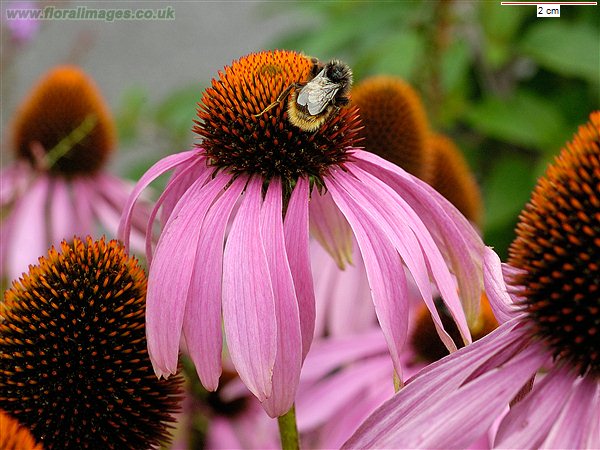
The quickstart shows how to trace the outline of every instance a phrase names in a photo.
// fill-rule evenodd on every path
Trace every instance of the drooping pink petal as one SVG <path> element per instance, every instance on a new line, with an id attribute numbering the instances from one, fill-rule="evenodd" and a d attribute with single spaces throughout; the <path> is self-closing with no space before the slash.
<path id="1" fill-rule="evenodd" d="M 153 246 L 154 240 L 153 235 L 153 231 L 155 219 L 162 206 L 164 211 L 164 203 L 166 199 L 174 199 L 169 214 L 162 214 L 165 219 L 162 224 L 166 224 L 169 216 L 177 202 L 190 186 L 199 179 L 203 179 L 205 183 L 209 178 L 210 173 L 206 170 L 198 172 L 197 164 L 188 166 L 184 168 L 178 167 L 179 170 L 172 176 L 164 190 L 159 197 L 152 210 L 146 224 L 145 238 L 145 245 L 147 264 L 150 265 L 153 258 Z M 188 175 L 192 172 L 197 175 L 191 183 Z M 180 196 L 175 198 L 175 194 Z"/>
<path id="2" fill-rule="evenodd" d="M 362 209 L 334 180 L 327 178 L 326 184 L 336 204 L 347 219 L 352 228 L 363 257 L 367 274 L 372 291 L 372 297 L 380 324 L 387 342 L 396 372 L 401 376 L 401 364 L 400 353 L 405 343 L 408 330 L 408 319 L 407 285 L 400 258 L 384 232 L 368 210 Z"/>
<path id="3" fill-rule="evenodd" d="M 313 283 L 311 272 L 309 249 L 309 210 L 308 205 L 309 183 L 305 178 L 299 178 L 289 200 L 284 222 L 285 245 L 297 299 L 299 312 L 302 341 L 302 360 L 306 357 L 312 341 L 315 327 L 315 301 Z"/>
<path id="4" fill-rule="evenodd" d="M 339 267 L 343 270 L 347 262 L 352 262 L 352 231 L 346 219 L 335 205 L 329 193 L 319 194 L 315 186 L 311 197 L 310 208 L 310 230 L 312 234 L 325 249 L 334 259 Z"/>
<path id="5" fill-rule="evenodd" d="M 421 390 L 421 398 L 429 404 L 426 409 L 421 406 L 401 415 L 399 409 L 406 409 L 406 398 L 411 396 L 402 390 L 392 399 L 387 402 L 371 416 L 380 415 L 384 409 L 389 416 L 388 420 L 395 421 L 394 426 L 378 427 L 378 433 L 365 427 L 366 421 L 352 438 L 345 444 L 343 448 L 381 448 L 385 447 L 416 448 L 465 448 L 489 430 L 496 417 L 501 414 L 506 406 L 543 362 L 546 355 L 540 355 L 535 347 L 529 347 L 497 369 L 489 372 L 467 383 L 445 396 L 440 396 L 428 387 L 425 392 L 426 383 L 413 382 L 404 389 Z M 437 401 L 431 403 L 432 391 Z M 400 406 L 395 410 L 390 405 Z"/>
<path id="6" fill-rule="evenodd" d="M 84 234 L 92 234 L 95 226 L 95 220 L 93 208 L 92 209 L 93 195 L 88 191 L 87 184 L 84 178 L 75 178 L 71 183 L 71 190 L 74 197 L 75 213 L 79 229 L 83 230 Z"/>
<path id="7" fill-rule="evenodd" d="M 514 406 L 503 420 L 499 428 L 494 445 L 507 448 L 538 448 L 548 434 L 553 424 L 563 409 L 570 395 L 571 389 L 576 377 L 568 373 L 567 369 L 560 369 L 555 366 L 533 390 L 530 394 Z"/>
<path id="8" fill-rule="evenodd" d="M 270 278 L 268 263 L 260 232 L 260 216 L 262 189 L 262 179 L 255 177 L 248 182 L 245 193 L 234 220 L 225 246 L 223 268 L 223 317 L 228 349 L 238 374 L 251 392 L 262 402 L 272 394 L 272 375 L 277 349 L 277 326 L 274 296 Z"/>
<path id="9" fill-rule="evenodd" d="M 199 179 L 184 193 L 164 228 L 158 243 L 155 258 L 150 268 L 146 309 L 146 331 L 148 343 L 148 351 L 157 376 L 166 376 L 177 371 L 178 352 L 184 314 L 189 293 L 192 274 L 196 258 L 196 251 L 200 237 L 200 224 L 213 202 L 219 195 L 230 180 L 229 175 L 221 174 L 205 185 L 203 179 Z"/>
<path id="10" fill-rule="evenodd" d="M 207 166 L 206 158 L 190 164 L 182 165 L 175 168 L 171 177 L 167 185 L 170 188 L 163 190 L 163 206 L 160 215 L 160 223 L 164 225 L 168 219 L 179 199 L 188 188 L 206 171 L 213 171 Z"/>
<path id="11" fill-rule="evenodd" d="M 34 173 L 22 164 L 17 162 L 0 170 L 0 207 L 4 207 L 9 205 L 15 201 L 21 194 L 28 184 L 31 183 Z"/>
<path id="12" fill-rule="evenodd" d="M 12 280 L 17 278 L 27 269 L 30 264 L 37 264 L 39 257 L 45 255 L 48 249 L 48 238 L 46 230 L 46 218 L 45 211 L 49 190 L 49 179 L 44 176 L 40 176 L 19 200 L 11 212 L 10 223 L 10 229 L 2 230 L 2 234 L 6 237 L 10 236 L 10 240 L 2 238 L 3 244 L 7 248 L 3 252 L 6 260 L 5 274 Z"/>
<path id="13" fill-rule="evenodd" d="M 277 325 L 277 352 L 273 370 L 272 387 L 272 395 L 262 403 L 270 417 L 277 417 L 289 411 L 293 404 L 299 379 L 302 360 L 302 342 L 299 313 L 293 279 L 288 260 L 285 244 L 282 205 L 282 187 L 279 179 L 273 178 L 269 184 L 261 212 L 261 234 L 265 249 L 274 296 Z"/>
<path id="14" fill-rule="evenodd" d="M 315 337 L 350 335 L 368 330 L 377 322 L 363 260 L 357 245 L 353 244 L 353 264 L 348 265 L 341 271 L 329 253 L 316 241 L 311 241 L 310 247 L 312 272 L 313 276 L 317 311 L 315 325 Z"/>
<path id="15" fill-rule="evenodd" d="M 200 239 L 196 253 L 195 261 L 183 324 L 183 334 L 189 354 L 195 366 L 203 386 L 208 390 L 213 391 L 217 388 L 221 371 L 222 338 L 221 323 L 221 305 L 223 261 L 223 249 L 226 226 L 234 206 L 245 186 L 248 177 L 242 177 L 237 178 L 215 202 L 209 210 L 200 226 Z"/>
<path id="16" fill-rule="evenodd" d="M 133 207 L 143 190 L 153 181 L 161 175 L 170 170 L 195 158 L 204 159 L 197 149 L 189 151 L 167 156 L 156 163 L 141 177 L 130 195 L 126 205 L 125 205 L 118 231 L 118 237 L 123 243 L 128 251 L 132 221 Z"/>
<path id="17" fill-rule="evenodd" d="M 513 347 L 518 340 L 523 338 L 523 333 L 516 332 L 520 324 L 514 320 L 501 326 L 490 334 L 446 357 L 429 365 L 413 378 L 409 380 L 407 384 L 398 394 L 375 411 L 361 426 L 350 440 L 345 444 L 345 448 L 367 448 L 373 446 L 395 430 L 400 419 L 410 417 L 433 410 L 435 406 L 453 393 L 477 370 L 479 362 L 488 358 L 493 359 L 497 353 L 509 347 Z M 497 365 L 504 363 L 506 358 L 497 361 Z"/>
<path id="18" fill-rule="evenodd" d="M 597 381 L 591 376 L 572 380 L 572 385 L 570 389 L 570 397 L 564 406 L 555 403 L 551 406 L 560 412 L 558 418 L 552 422 L 552 426 L 539 448 L 558 449 L 565 448 L 600 448 L 600 414 L 600 400 L 598 393 L 600 387 Z M 550 392 L 551 397 L 555 398 L 558 393 Z M 573 379 L 573 373 L 569 376 Z"/>
<path id="19" fill-rule="evenodd" d="M 63 239 L 71 242 L 74 236 L 83 237 L 87 234 L 90 234 L 91 230 L 86 230 L 81 228 L 75 212 L 76 207 L 73 201 L 69 187 L 66 181 L 57 177 L 51 180 L 50 187 L 51 190 L 49 195 L 50 203 L 48 210 L 49 212 L 49 224 L 50 236 L 52 245 L 58 245 Z"/>
<path id="20" fill-rule="evenodd" d="M 507 291 L 507 286 L 503 277 L 502 265 L 499 257 L 491 248 L 486 247 L 484 254 L 484 285 L 487 296 L 494 315 L 499 323 L 503 323 L 511 319 L 520 314 L 519 309 L 513 302 L 512 298 Z"/>
<path id="21" fill-rule="evenodd" d="M 459 285 L 459 293 L 468 322 L 472 322 L 478 319 L 478 312 L 482 289 L 482 264 L 484 244 L 477 232 L 469 221 L 449 202 L 426 183 L 411 175 L 400 168 L 372 153 L 356 149 L 352 151 L 357 165 L 378 178 L 398 192 L 400 197 L 404 199 L 423 221 L 450 265 Z"/>
<path id="22" fill-rule="evenodd" d="M 96 175 L 91 181 L 98 195 L 111 211 L 113 211 L 120 217 L 127 203 L 130 192 L 134 189 L 134 184 L 103 172 Z M 131 235 L 132 245 L 137 251 L 143 251 L 144 247 L 145 233 L 146 226 L 149 222 L 150 212 L 149 204 L 139 201 L 134 205 L 131 219 L 132 229 Z M 111 235 L 116 237 L 118 229 L 119 221 L 116 228 L 111 225 Z"/>
<path id="23" fill-rule="evenodd" d="M 350 176 L 343 177 L 344 186 L 355 199 L 362 204 L 364 209 L 370 206 L 374 216 L 402 258 L 418 288 L 430 312 L 441 339 L 450 351 L 456 350 L 456 345 L 445 330 L 433 300 L 429 272 L 435 281 L 445 303 L 466 343 L 470 342 L 470 334 L 456 290 L 456 285 L 448 270 L 447 265 L 425 226 L 406 203 L 392 190 L 376 178 L 349 163 L 347 169 L 359 179 L 357 180 Z"/>

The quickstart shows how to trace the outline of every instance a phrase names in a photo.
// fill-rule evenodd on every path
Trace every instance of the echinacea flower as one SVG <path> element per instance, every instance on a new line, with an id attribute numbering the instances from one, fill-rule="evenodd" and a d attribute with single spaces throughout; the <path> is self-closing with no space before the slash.
<path id="1" fill-rule="evenodd" d="M 0 409 L 0 450 L 43 450 L 42 445 L 36 441 L 27 428 L 23 426 L 15 419 Z"/>
<path id="2" fill-rule="evenodd" d="M 511 403 L 510 410 L 501 420 L 494 443 L 496 448 L 600 448 L 600 295 L 599 261 L 600 253 L 600 112 L 594 112 L 541 178 L 521 215 L 507 265 L 503 268 L 496 254 L 490 249 L 485 258 L 485 278 L 486 290 L 496 317 L 504 324 L 483 339 L 431 365 L 409 382 L 406 387 L 369 417 L 344 447 L 349 448 L 405 447 L 410 448 L 464 448 L 482 435 Z"/>
<path id="3" fill-rule="evenodd" d="M 154 375 L 147 351 L 144 320 L 146 285 L 146 276 L 136 260 L 127 255 L 122 245 L 116 241 L 93 241 L 89 237 L 83 242 L 76 237 L 71 245 L 63 241 L 59 252 L 54 247 L 18 281 L 14 281 L 0 305 L 0 408 L 29 428 L 32 434 L 46 449 L 115 448 L 152 448 L 168 440 L 170 425 L 178 408 L 181 377 L 177 376 L 167 380 L 158 380 Z"/>
<path id="4" fill-rule="evenodd" d="M 152 180 L 172 169 L 176 170 L 155 208 L 153 218 L 162 205 L 163 228 L 154 254 L 148 244 L 150 265 L 147 319 L 149 350 L 157 375 L 167 376 L 176 370 L 179 344 L 182 336 L 204 386 L 210 390 L 216 389 L 221 371 L 222 336 L 220 319 L 222 314 L 227 347 L 239 376 L 272 417 L 286 413 L 292 406 L 302 363 L 313 337 L 315 310 L 309 255 L 309 215 L 318 237 L 334 255 L 348 254 L 353 233 L 363 257 L 374 303 L 397 373 L 401 373 L 400 353 L 407 336 L 406 264 L 447 346 L 455 346 L 443 328 L 432 298 L 432 279 L 466 341 L 468 329 L 459 297 L 479 302 L 482 243 L 468 221 L 432 188 L 392 164 L 356 147 L 360 121 L 355 107 L 344 106 L 348 99 L 333 99 L 324 106 L 329 115 L 316 130 L 307 131 L 291 123 L 288 117 L 301 85 L 310 81 L 321 68 L 314 60 L 292 51 L 267 51 L 246 56 L 224 69 L 204 93 L 195 130 L 203 139 L 196 149 L 167 157 L 156 164 L 140 179 L 122 219 L 120 235 L 126 244 L 130 226 L 130 211 L 138 195 Z"/>
<path id="5" fill-rule="evenodd" d="M 116 233 L 121 212 L 131 188 L 123 181 L 103 171 L 103 167 L 114 148 L 115 134 L 112 118 L 93 81 L 77 67 L 61 66 L 52 70 L 43 77 L 17 112 L 12 125 L 12 141 L 16 160 L 0 172 L 0 207 L 2 211 L 0 242 L 0 268 L 9 281 L 16 278 L 52 245 L 57 245 L 64 239 L 72 239 L 74 235 L 92 235 L 99 230 L 97 225 L 102 225 L 105 232 Z M 137 209 L 136 216 L 143 210 Z"/>

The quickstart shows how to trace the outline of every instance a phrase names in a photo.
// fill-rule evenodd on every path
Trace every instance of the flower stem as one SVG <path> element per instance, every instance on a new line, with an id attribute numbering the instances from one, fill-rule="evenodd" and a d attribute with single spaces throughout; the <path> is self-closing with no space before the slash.
<path id="1" fill-rule="evenodd" d="M 278 421 L 282 450 L 299 450 L 299 440 L 296 422 L 295 405 L 286 413 L 278 418 Z"/>

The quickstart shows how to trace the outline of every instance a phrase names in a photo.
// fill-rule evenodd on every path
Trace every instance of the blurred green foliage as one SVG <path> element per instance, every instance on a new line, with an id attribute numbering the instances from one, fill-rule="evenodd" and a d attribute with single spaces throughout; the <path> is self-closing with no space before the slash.
<path id="1" fill-rule="evenodd" d="M 599 104 L 600 66 L 600 32 L 597 7 L 562 6 L 561 18 L 537 18 L 534 6 L 501 6 L 500 2 L 404 1 L 353 1 L 265 2 L 260 5 L 262 14 L 294 23 L 272 43 L 272 47 L 297 50 L 322 59 L 339 58 L 352 65 L 356 83 L 370 75 L 391 74 L 409 81 L 421 94 L 433 128 L 452 137 L 465 154 L 482 188 L 486 208 L 484 230 L 485 240 L 505 258 L 519 212 L 525 204 L 536 181 L 552 158 Z M 149 102 L 147 94 L 136 89 L 127 92 L 117 116 L 123 147 L 149 144 L 162 150 L 162 154 L 143 153 L 147 159 L 129 165 L 126 175 L 135 180 L 167 150 L 183 151 L 193 143 L 192 119 L 201 96 L 201 85 L 181 88 L 157 102 Z"/>

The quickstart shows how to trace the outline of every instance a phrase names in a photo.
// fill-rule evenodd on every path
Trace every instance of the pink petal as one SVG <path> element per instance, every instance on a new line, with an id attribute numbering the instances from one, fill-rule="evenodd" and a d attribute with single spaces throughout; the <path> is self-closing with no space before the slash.
<path id="1" fill-rule="evenodd" d="M 331 178 L 326 180 L 327 187 L 337 205 L 350 223 L 362 254 L 372 292 L 372 297 L 380 324 L 387 342 L 396 372 L 401 375 L 400 353 L 407 338 L 408 322 L 407 284 L 400 259 L 389 241 L 385 233 L 370 213 L 359 205 Z"/>
<path id="2" fill-rule="evenodd" d="M 197 171 L 197 165 L 191 165 L 179 171 L 172 176 L 164 190 L 160 196 L 151 212 L 147 222 L 145 234 L 146 238 L 145 247 L 146 252 L 147 264 L 150 265 L 153 258 L 153 251 L 152 247 L 154 239 L 153 234 L 154 221 L 162 205 L 164 213 L 164 203 L 166 199 L 170 199 L 173 203 L 168 214 L 163 214 L 164 219 L 163 223 L 166 223 L 171 212 L 181 197 L 190 186 L 195 182 L 199 180 L 207 181 L 210 176 L 210 172 L 205 170 L 197 174 L 192 183 L 189 181 L 187 175 L 192 171 L 195 175 Z"/>
<path id="3" fill-rule="evenodd" d="M 275 302 L 275 310 L 277 322 L 277 352 L 273 370 L 272 387 L 272 395 L 262 403 L 270 417 L 277 417 L 289 411 L 293 404 L 299 379 L 302 360 L 302 343 L 299 314 L 293 279 L 289 265 L 286 251 L 284 234 L 282 204 L 282 191 L 280 179 L 275 178 L 270 181 L 261 212 L 261 234 L 267 258 Z"/>
<path id="4" fill-rule="evenodd" d="M 399 420 L 403 418 L 433 410 L 435 406 L 456 391 L 477 369 L 480 362 L 493 357 L 497 353 L 508 347 L 513 347 L 523 336 L 522 332 L 516 332 L 520 322 L 513 320 L 501 326 L 485 337 L 428 366 L 412 379 L 407 384 L 394 398 L 387 402 L 365 421 L 350 440 L 345 444 L 345 448 L 357 448 L 370 447 L 374 445 L 394 430 Z M 504 359 L 498 361 L 498 365 L 504 363 Z"/>
<path id="5" fill-rule="evenodd" d="M 106 205 L 120 217 L 122 214 L 127 203 L 130 193 L 133 189 L 134 185 L 119 178 L 113 176 L 107 173 L 100 173 L 94 177 L 93 182 L 96 191 L 98 195 Z M 132 217 L 132 245 L 138 251 L 144 251 L 144 245 L 146 224 L 149 224 L 150 210 L 149 205 L 145 202 L 137 202 L 133 208 Z M 119 223 L 117 220 L 117 227 L 111 226 L 111 235 L 116 237 Z"/>
<path id="6" fill-rule="evenodd" d="M 352 262 L 352 231 L 347 221 L 336 206 L 329 193 L 319 194 L 317 188 L 314 188 L 311 198 L 310 207 L 310 229 L 311 233 L 333 258 L 341 269 L 344 269 L 346 262 Z"/>
<path id="7" fill-rule="evenodd" d="M 201 223 L 210 206 L 230 180 L 229 175 L 221 174 L 207 184 L 201 179 L 192 185 L 181 198 L 164 228 L 158 243 L 154 260 L 150 268 L 146 310 L 146 329 L 149 355 L 158 376 L 166 376 L 177 371 L 178 350 L 184 314 L 190 288 L 191 279 L 196 261 L 196 251 L 200 237 Z"/>
<path id="8" fill-rule="evenodd" d="M 262 190 L 262 178 L 256 177 L 250 180 L 236 216 L 234 220 L 225 246 L 223 278 L 223 316 L 228 348 L 233 362 L 242 380 L 254 395 L 262 402 L 272 394 L 272 375 L 277 349 L 277 323 L 273 290 L 271 284 L 268 263 L 260 232 L 260 214 Z"/>
<path id="9" fill-rule="evenodd" d="M 575 380 L 570 388 L 571 394 L 569 400 L 562 408 L 554 403 L 553 408 L 560 411 L 560 415 L 553 423 L 550 431 L 540 446 L 542 448 L 600 448 L 600 432 L 599 428 L 600 422 L 600 398 L 598 393 L 600 389 L 597 381 L 591 376 Z M 556 395 L 551 392 L 551 396 Z"/>
<path id="10" fill-rule="evenodd" d="M 93 234 L 95 228 L 94 213 L 92 206 L 94 199 L 94 191 L 90 192 L 84 178 L 79 178 L 72 181 L 72 193 L 74 197 L 75 213 L 77 223 L 79 228 L 84 235 Z"/>
<path id="11" fill-rule="evenodd" d="M 74 236 L 83 237 L 92 230 L 85 230 L 81 228 L 76 216 L 74 203 L 66 181 L 57 177 L 51 180 L 51 191 L 49 195 L 51 205 L 49 208 L 49 217 L 50 241 L 54 246 L 59 245 L 63 239 L 69 242 L 72 241 Z"/>
<path id="12" fill-rule="evenodd" d="M 507 291 L 507 286 L 504 280 L 502 266 L 499 256 L 490 248 L 486 247 L 484 255 L 484 284 L 487 296 L 494 315 L 499 323 L 503 323 L 513 318 L 520 313 L 518 306 L 514 305 L 513 300 Z"/>
<path id="13" fill-rule="evenodd" d="M 379 354 L 386 351 L 386 341 L 379 327 L 375 329 L 371 328 L 371 331 L 349 336 L 337 337 L 317 341 L 305 361 L 301 376 L 302 382 L 314 381 L 323 377 L 340 367 L 362 358 Z"/>
<path id="14" fill-rule="evenodd" d="M 175 168 L 167 186 L 171 187 L 163 191 L 164 196 L 163 205 L 160 216 L 160 223 L 165 224 L 176 205 L 179 199 L 183 194 L 203 173 L 208 172 L 213 173 L 214 169 L 209 168 L 205 158 L 189 165 L 181 165 Z"/>
<path id="15" fill-rule="evenodd" d="M 308 430 L 321 425 L 328 420 L 335 420 L 336 412 L 343 410 L 346 405 L 351 403 L 357 398 L 365 394 L 368 385 L 364 380 L 370 380 L 382 372 L 389 386 L 389 396 L 394 393 L 392 371 L 389 357 L 385 356 L 368 360 L 344 369 L 303 391 L 298 397 L 296 406 L 298 421 L 298 427 L 303 430 Z"/>
<path id="16" fill-rule="evenodd" d="M 203 385 L 207 389 L 213 392 L 217 388 L 221 371 L 222 338 L 221 301 L 223 262 L 223 247 L 226 226 L 234 206 L 245 186 L 247 177 L 238 177 L 215 202 L 207 213 L 201 226 L 200 239 L 196 253 L 195 261 L 183 324 L 183 333 L 187 348 Z"/>
<path id="17" fill-rule="evenodd" d="M 461 304 L 456 291 L 457 287 L 448 270 L 447 265 L 427 229 L 414 212 L 393 190 L 371 175 L 354 166 L 348 164 L 348 169 L 364 183 L 360 183 L 349 176 L 344 178 L 345 186 L 357 201 L 362 203 L 364 208 L 371 206 L 372 212 L 402 258 L 416 284 L 430 312 L 441 339 L 450 351 L 456 350 L 456 346 L 452 339 L 445 330 L 434 303 L 430 283 L 429 268 L 445 303 L 456 323 L 466 343 L 470 342 L 470 334 Z"/>
<path id="18" fill-rule="evenodd" d="M 511 448 L 538 448 L 548 434 L 553 424 L 565 406 L 576 377 L 565 369 L 553 368 L 533 390 L 530 394 L 514 406 L 503 420 L 499 428 L 494 445 Z"/>
<path id="19" fill-rule="evenodd" d="M 330 255 L 316 241 L 312 241 L 310 248 L 317 311 L 315 329 L 315 337 L 327 335 L 334 336 L 349 335 L 366 331 L 372 327 L 377 321 L 371 298 L 370 290 L 362 257 L 357 246 L 353 245 L 353 265 L 347 265 L 344 270 L 340 270 Z"/>
<path id="20" fill-rule="evenodd" d="M 467 318 L 471 322 L 478 319 L 478 311 L 482 289 L 482 264 L 484 245 L 480 237 L 469 221 L 449 202 L 426 183 L 411 175 L 389 162 L 372 153 L 359 150 L 355 150 L 352 155 L 357 159 L 356 164 L 378 178 L 398 192 L 401 197 L 405 200 L 423 221 L 450 265 L 457 278 L 460 296 Z"/>
<path id="21" fill-rule="evenodd" d="M 284 223 L 285 244 L 290 268 L 293 279 L 298 304 L 302 341 L 302 358 L 305 358 L 309 350 L 313 337 L 315 325 L 315 301 L 309 251 L 309 223 L 308 198 L 309 188 L 307 179 L 299 178 L 289 200 Z"/>
<path id="22" fill-rule="evenodd" d="M 3 252 L 6 258 L 6 266 L 3 270 L 10 280 L 17 279 L 23 272 L 27 270 L 29 265 L 34 265 L 38 263 L 38 258 L 46 254 L 49 246 L 49 239 L 46 232 L 46 217 L 45 213 L 48 201 L 49 185 L 49 179 L 44 176 L 40 176 L 18 201 L 11 212 L 10 225 L 7 229 L 2 230 Z"/>
<path id="23" fill-rule="evenodd" d="M 486 432 L 498 416 L 545 359 L 545 355 L 538 355 L 536 347 L 529 347 L 504 365 L 466 384 L 448 395 L 438 396 L 436 402 L 429 401 L 434 391 L 425 383 L 413 382 L 375 412 L 368 421 L 385 411 L 388 420 L 396 421 L 392 426 L 378 427 L 379 431 L 375 434 L 363 425 L 343 447 L 371 448 L 392 447 L 415 448 L 465 448 Z M 423 400 L 429 403 L 428 408 L 418 407 L 405 414 L 399 414 L 399 409 L 406 410 L 406 398 L 414 402 L 411 392 L 405 393 L 410 387 L 413 392 L 418 390 Z"/>
<path id="24" fill-rule="evenodd" d="M 125 205 L 118 231 L 118 236 L 126 248 L 129 249 L 129 236 L 131 231 L 133 208 L 135 203 L 142 192 L 149 184 L 161 175 L 179 165 L 184 164 L 201 155 L 198 150 L 193 150 L 168 156 L 154 164 L 140 179 L 130 195 L 126 205 Z"/>

